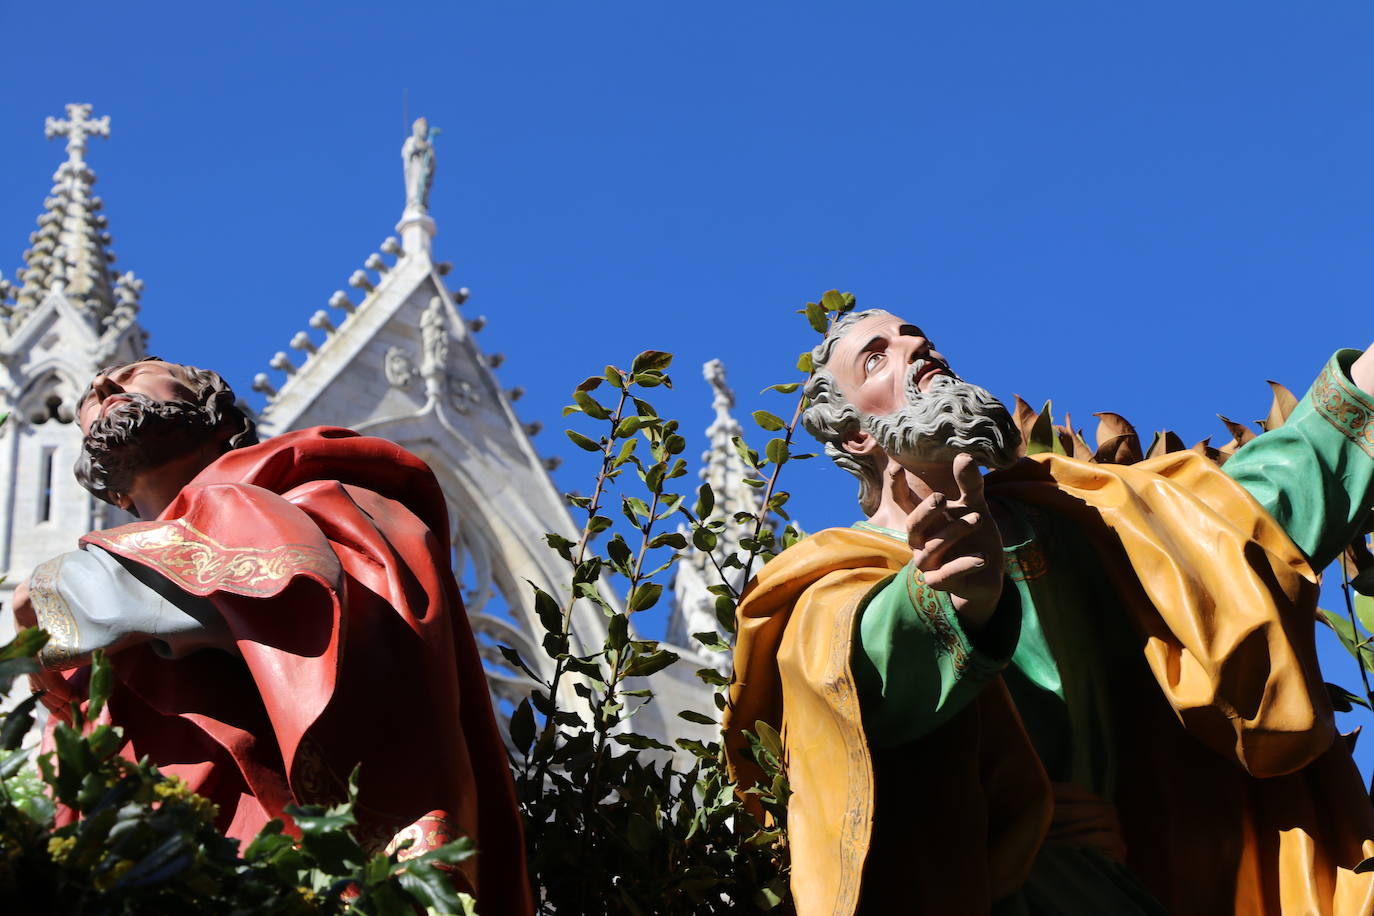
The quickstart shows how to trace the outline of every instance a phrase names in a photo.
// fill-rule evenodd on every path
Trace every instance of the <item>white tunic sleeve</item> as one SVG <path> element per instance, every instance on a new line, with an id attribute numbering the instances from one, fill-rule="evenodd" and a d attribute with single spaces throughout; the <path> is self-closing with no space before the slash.
<path id="1" fill-rule="evenodd" d="M 111 653 L 146 641 L 158 655 L 174 659 L 207 647 L 237 653 L 233 638 L 222 617 L 209 600 L 182 592 L 166 579 L 141 566 L 123 560 L 92 544 L 83 549 L 66 553 L 40 565 L 29 580 L 30 597 L 39 625 L 52 637 L 39 656 L 45 667 L 59 669 L 80 666 L 98 647 Z"/>

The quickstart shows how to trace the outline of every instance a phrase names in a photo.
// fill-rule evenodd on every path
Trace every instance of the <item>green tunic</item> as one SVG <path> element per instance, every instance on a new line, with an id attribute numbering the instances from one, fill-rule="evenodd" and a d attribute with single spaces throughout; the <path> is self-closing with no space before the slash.
<path id="1" fill-rule="evenodd" d="M 1072 524 L 1033 508 L 1004 502 L 1002 506 L 1021 530 L 1004 550 L 1007 581 L 998 607 L 982 631 L 966 633 L 946 594 L 929 588 L 910 564 L 870 595 L 859 620 L 852 661 L 868 740 L 876 748 L 894 747 L 927 735 L 965 706 L 991 678 L 1001 672 L 1051 781 L 1074 784 L 1104 799 L 1114 798 L 1116 785 L 1112 666 L 1140 663 L 1135 638 L 1119 616 L 1102 610 L 1112 591 L 1093 548 Z M 1374 499 L 1374 399 L 1352 384 L 1348 369 L 1360 352 L 1345 349 L 1335 355 L 1283 427 L 1253 439 L 1226 462 L 1224 471 L 1243 486 L 1281 525 L 1317 570 L 1323 569 L 1358 532 Z M 1024 891 L 1004 907 L 1012 913 L 1160 912 L 1123 867 L 1092 850 L 1045 845 Z M 858 526 L 905 540 L 905 534 L 860 522 Z"/>

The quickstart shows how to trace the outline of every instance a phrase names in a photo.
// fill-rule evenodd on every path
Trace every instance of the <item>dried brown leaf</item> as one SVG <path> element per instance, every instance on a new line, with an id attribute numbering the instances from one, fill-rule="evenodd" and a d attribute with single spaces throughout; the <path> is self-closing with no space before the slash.
<path id="1" fill-rule="evenodd" d="M 1109 440 L 1098 447 L 1093 459 L 1095 463 L 1128 464 L 1133 464 L 1140 461 L 1143 457 L 1138 436 L 1132 432 Z"/>
<path id="2" fill-rule="evenodd" d="M 1187 450 L 1179 435 L 1171 431 L 1165 430 L 1156 433 L 1147 454 L 1151 458 L 1173 452 Z"/>
<path id="3" fill-rule="evenodd" d="M 1021 452 L 1024 456 L 1026 443 L 1030 439 L 1030 434 L 1038 414 L 1033 408 L 1018 395 L 1014 395 L 1016 404 L 1013 419 L 1021 433 L 1022 439 Z"/>
<path id="4" fill-rule="evenodd" d="M 1138 439 L 1137 431 L 1126 419 L 1118 414 L 1109 412 L 1099 412 L 1094 414 L 1099 420 L 1099 425 L 1096 432 L 1096 439 L 1099 449 L 1110 441 L 1122 436 L 1134 436 Z"/>
<path id="5" fill-rule="evenodd" d="M 1232 420 L 1218 413 L 1218 417 L 1232 435 L 1232 441 L 1219 450 L 1226 455 L 1232 454 L 1239 448 L 1256 437 L 1256 433 L 1243 424 Z"/>
<path id="6" fill-rule="evenodd" d="M 1296 407 L 1298 400 L 1286 387 L 1275 381 L 1267 380 L 1273 392 L 1273 400 L 1267 418 L 1259 424 L 1267 431 L 1281 427 Z"/>
<path id="7" fill-rule="evenodd" d="M 1074 441 L 1075 437 L 1071 429 L 1064 426 L 1055 425 L 1054 429 L 1058 442 L 1063 454 L 1076 457 L 1075 452 L 1075 445 Z"/>
<path id="8" fill-rule="evenodd" d="M 1197 452 L 1210 460 L 1220 464 L 1224 460 L 1219 451 L 1210 445 L 1210 437 L 1206 437 L 1191 447 L 1191 451 Z"/>

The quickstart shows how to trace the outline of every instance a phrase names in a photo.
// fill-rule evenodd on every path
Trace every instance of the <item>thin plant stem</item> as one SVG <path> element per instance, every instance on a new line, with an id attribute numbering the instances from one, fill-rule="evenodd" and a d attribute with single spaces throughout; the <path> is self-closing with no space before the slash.
<path id="1" fill-rule="evenodd" d="M 755 546 L 765 524 L 769 511 L 769 506 L 783 464 L 776 463 L 768 480 L 755 521 L 753 536 Z M 793 416 L 787 427 L 784 442 L 789 448 L 805 402 L 805 395 L 798 399 Z M 752 567 L 759 551 L 756 546 L 751 550 L 740 581 L 748 582 L 752 571 Z"/>
<path id="2" fill-rule="evenodd" d="M 1342 590 L 1348 617 L 1354 633 L 1359 632 L 1353 607 L 1349 574 L 1342 559 L 1339 563 L 1342 571 Z M 1356 643 L 1355 657 L 1367 701 L 1374 710 L 1374 691 L 1371 686 L 1364 662 L 1363 654 L 1364 648 L 1363 643 Z M 1371 774 L 1371 781 L 1368 791 L 1371 801 L 1374 801 L 1374 774 Z"/>
<path id="3" fill-rule="evenodd" d="M 592 536 L 590 521 L 597 515 L 605 485 L 614 459 L 612 455 L 615 442 L 614 431 L 622 418 L 625 403 L 629 397 L 628 379 L 620 390 L 620 399 L 609 421 L 611 434 L 602 450 L 602 465 L 598 473 L 595 489 L 587 510 L 587 519 L 577 546 L 576 559 L 572 562 L 574 573 L 584 560 Z M 556 728 L 556 720 L 558 688 L 566 668 L 565 659 L 556 659 L 554 672 L 548 684 L 550 713 L 545 719 L 544 733 Z M 566 639 L 570 636 L 572 612 L 577 600 L 576 589 L 571 589 L 562 613 L 561 637 Z M 544 753 L 538 762 L 536 783 L 542 783 L 547 774 L 551 755 Z"/>

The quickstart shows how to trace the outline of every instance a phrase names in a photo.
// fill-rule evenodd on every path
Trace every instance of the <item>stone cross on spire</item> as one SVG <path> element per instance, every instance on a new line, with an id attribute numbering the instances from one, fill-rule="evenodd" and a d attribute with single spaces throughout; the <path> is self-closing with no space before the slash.
<path id="1" fill-rule="evenodd" d="M 69 118 L 63 121 L 49 116 L 45 122 L 45 135 L 48 140 L 62 135 L 67 138 L 66 148 L 69 162 L 83 162 L 88 136 L 108 137 L 110 133 L 110 120 L 108 115 L 95 119 L 89 118 L 92 108 L 91 104 L 79 103 L 70 103 L 65 106 Z"/>

